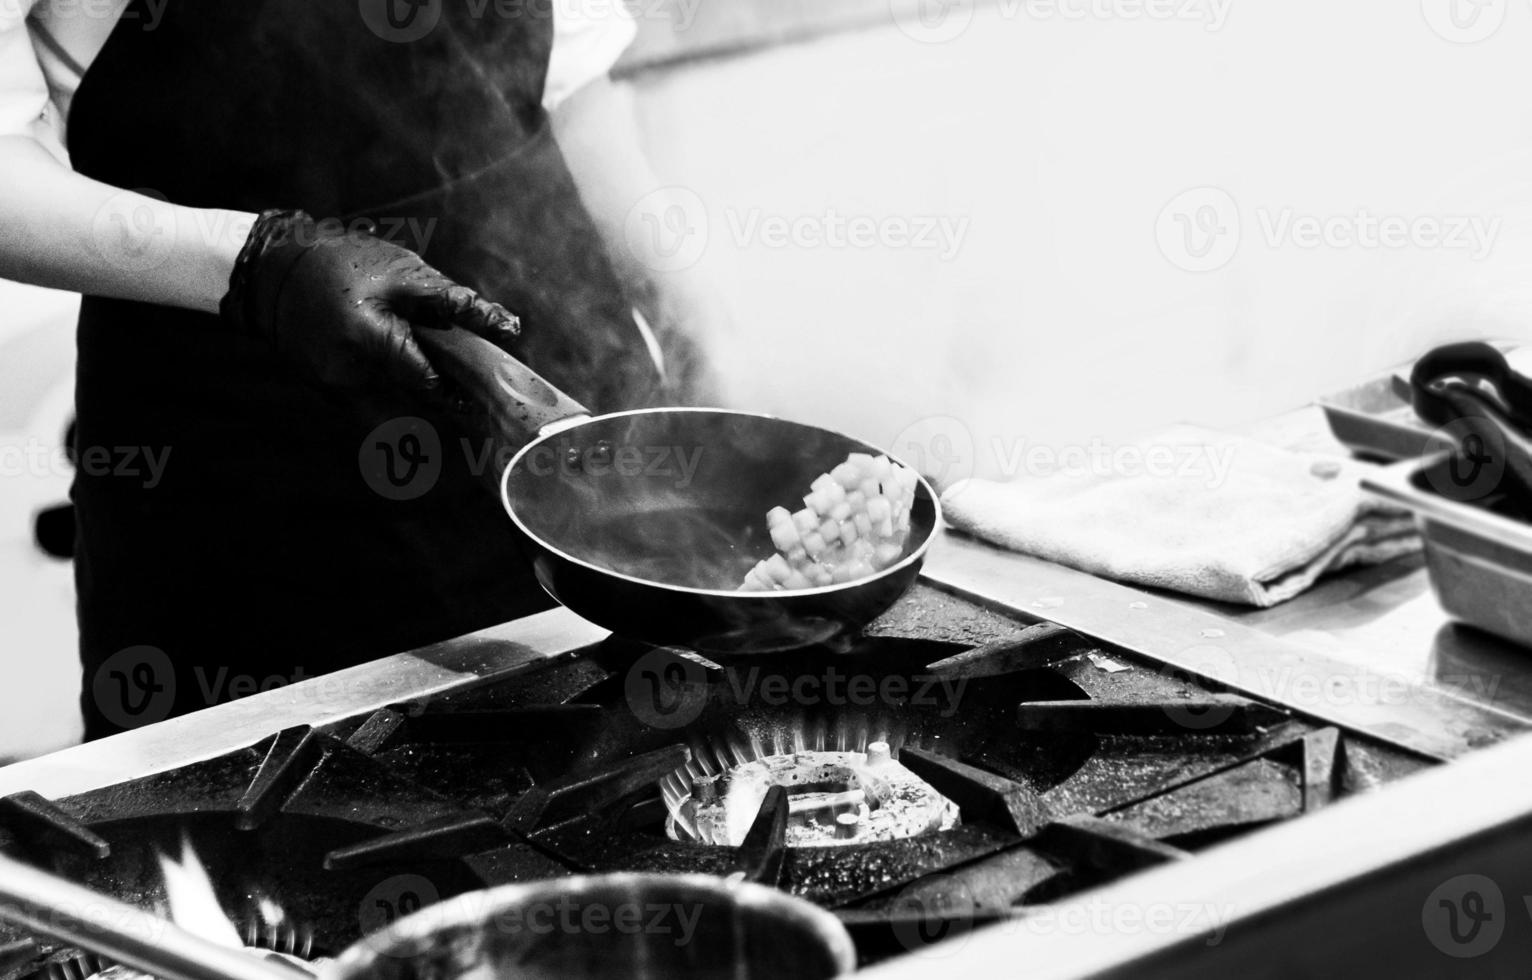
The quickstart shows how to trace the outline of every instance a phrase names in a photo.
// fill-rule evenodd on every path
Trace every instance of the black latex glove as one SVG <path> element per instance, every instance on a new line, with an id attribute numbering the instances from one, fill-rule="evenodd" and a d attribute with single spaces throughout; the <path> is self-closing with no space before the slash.
<path id="1" fill-rule="evenodd" d="M 413 337 L 412 329 L 460 326 L 499 345 L 520 332 L 517 317 L 432 268 L 417 254 L 365 231 L 347 230 L 317 222 L 302 211 L 270 211 L 260 214 L 234 267 L 229 292 L 220 303 L 221 315 L 237 329 L 266 340 L 297 369 L 324 384 L 345 387 L 388 383 L 418 390 L 436 389 L 441 380 Z"/>

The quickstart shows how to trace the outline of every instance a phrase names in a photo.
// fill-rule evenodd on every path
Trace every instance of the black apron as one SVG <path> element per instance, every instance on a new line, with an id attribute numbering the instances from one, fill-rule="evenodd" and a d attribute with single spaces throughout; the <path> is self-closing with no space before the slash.
<path id="1" fill-rule="evenodd" d="M 399 392 L 329 392 L 299 379 L 260 342 L 234 335 L 212 315 L 86 296 L 78 328 L 76 556 L 87 737 L 94 737 L 500 622 L 548 605 L 520 556 L 510 523 L 474 473 L 484 448 L 450 416 Z M 320 217 L 369 218 L 387 236 L 522 316 L 524 334 L 517 354 L 570 394 L 601 411 L 659 401 L 659 379 L 553 138 L 540 103 L 553 34 L 546 0 L 506 4 L 416 0 L 170 0 L 157 20 L 133 0 L 74 97 L 68 127 L 69 152 L 78 172 L 120 187 L 149 191 L 181 205 L 250 211 L 293 206 Z"/>

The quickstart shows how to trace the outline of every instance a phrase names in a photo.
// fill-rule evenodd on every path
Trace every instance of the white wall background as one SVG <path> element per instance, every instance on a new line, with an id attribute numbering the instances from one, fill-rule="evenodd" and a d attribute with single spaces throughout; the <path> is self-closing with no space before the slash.
<path id="1" fill-rule="evenodd" d="M 703 66 L 644 90 L 653 153 L 665 177 L 696 192 L 708 210 L 709 261 L 730 250 L 739 338 L 729 346 L 734 401 L 845 428 L 885 444 L 924 415 L 956 419 L 918 430 L 974 439 L 968 466 L 997 473 L 995 440 L 1069 443 L 1180 419 L 1231 423 L 1286 409 L 1452 336 L 1528 334 L 1532 317 L 1532 4 L 1489 0 L 1475 28 L 1500 27 L 1478 43 L 1452 43 L 1447 0 L 1230 0 L 1215 31 L 1213 0 L 1177 0 L 1157 5 L 1198 19 L 1151 19 L 1134 0 L 993 1 L 947 0 L 948 19 L 927 30 L 881 29 Z M 774 248 L 755 240 L 738 249 L 729 223 L 751 214 L 819 218 L 829 210 L 877 218 L 943 215 L 971 222 L 955 258 L 920 249 Z M 1415 224 L 1461 217 L 1501 223 L 1486 256 L 1450 248 L 1306 247 L 1267 239 L 1259 220 L 1283 213 L 1353 222 L 1359 209 Z M 1155 236 L 1161 210 L 1186 189 L 1209 186 L 1228 193 L 1241 224 L 1236 253 L 1217 271 L 1189 273 L 1167 261 Z M 1059 7 L 1089 13 L 1082 20 L 1045 16 Z"/>
<path id="2" fill-rule="evenodd" d="M 721 278 L 735 313 L 735 331 L 716 342 L 734 403 L 836 426 L 885 444 L 951 445 L 949 473 L 997 473 L 1017 440 L 1065 445 L 1185 419 L 1229 425 L 1294 406 L 1451 337 L 1532 335 L 1532 5 L 1522 0 L 1271 0 L 1229 0 L 1215 31 L 1213 0 L 1057 0 L 1083 19 L 1046 16 L 1047 2 L 949 0 L 916 20 L 643 79 L 639 98 L 651 154 L 664 179 L 695 194 L 692 232 L 707 231 L 698 269 Z M 36 557 L 29 544 L 32 509 L 62 496 L 68 477 L 43 471 L 0 479 L 0 618 L 9 627 L 0 654 L 0 757 L 42 750 L 75 736 L 68 567 Z M 0 299 L 0 449 L 56 440 L 68 405 L 69 302 L 7 285 Z M 1260 222 L 1283 214 L 1350 222 L 1360 209 L 1413 224 L 1467 218 L 1499 223 L 1487 255 L 1450 248 L 1307 247 L 1266 238 Z M 967 221 L 954 255 L 910 247 L 776 247 L 732 233 L 749 220 L 822 223 L 830 208 L 845 218 Z M 1234 255 L 1216 271 L 1188 272 L 1169 261 L 1156 236 L 1162 210 L 1186 189 L 1220 188 L 1221 226 L 1240 230 L 1213 243 Z M 1128 15 L 1167 7 L 1194 20 Z"/>

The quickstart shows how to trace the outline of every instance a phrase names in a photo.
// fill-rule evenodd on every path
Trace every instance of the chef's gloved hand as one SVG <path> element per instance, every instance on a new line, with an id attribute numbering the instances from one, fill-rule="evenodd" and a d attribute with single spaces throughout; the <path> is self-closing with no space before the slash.
<path id="1" fill-rule="evenodd" d="M 385 382 L 420 390 L 436 389 L 441 380 L 413 337 L 412 330 L 460 326 L 498 345 L 519 334 L 519 319 L 501 306 L 450 280 L 413 252 L 367 232 L 327 226 L 301 211 L 266 211 L 258 217 L 233 269 L 229 291 L 220 304 L 221 316 L 239 331 L 266 339 L 294 366 L 324 384 L 351 387 Z"/>

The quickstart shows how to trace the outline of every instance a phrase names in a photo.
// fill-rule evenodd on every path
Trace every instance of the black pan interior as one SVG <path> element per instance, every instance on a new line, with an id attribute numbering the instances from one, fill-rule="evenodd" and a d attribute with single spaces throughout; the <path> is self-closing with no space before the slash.
<path id="1" fill-rule="evenodd" d="M 506 480 L 507 499 L 517 518 L 541 543 L 577 560 L 646 581 L 689 588 L 734 590 L 754 563 L 773 553 L 764 515 L 776 505 L 797 509 L 812 480 L 856 452 L 880 453 L 876 447 L 834 432 L 781 419 L 723 411 L 670 409 L 602 416 L 537 441 L 517 460 Z M 918 549 L 929 537 L 935 525 L 935 506 L 922 483 L 912 517 L 913 528 L 908 550 Z"/>

